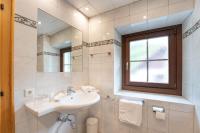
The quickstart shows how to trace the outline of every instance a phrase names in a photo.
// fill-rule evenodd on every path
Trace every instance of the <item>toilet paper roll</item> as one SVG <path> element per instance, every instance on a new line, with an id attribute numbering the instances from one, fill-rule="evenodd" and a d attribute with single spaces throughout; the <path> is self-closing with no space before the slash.
<path id="1" fill-rule="evenodd" d="M 156 119 L 161 120 L 165 120 L 165 114 L 166 116 L 165 112 L 156 112 Z"/>

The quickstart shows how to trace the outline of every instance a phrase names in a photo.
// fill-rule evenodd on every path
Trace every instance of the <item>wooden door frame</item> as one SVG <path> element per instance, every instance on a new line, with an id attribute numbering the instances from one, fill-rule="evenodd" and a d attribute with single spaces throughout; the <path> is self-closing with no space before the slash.
<path id="1" fill-rule="evenodd" d="M 0 8 L 0 27 L 1 25 L 0 32 L 0 66 L 1 64 L 0 73 L 0 85 L 2 92 L 3 90 L 4 96 L 0 98 L 0 132 L 3 133 L 14 133 L 15 131 L 15 127 L 14 98 L 14 86 L 13 77 L 14 73 L 13 69 L 14 63 L 13 65 L 14 45 L 14 5 L 15 1 L 13 0 L 0 0 L 0 3 L 4 4 L 4 8 L 2 11 Z"/>

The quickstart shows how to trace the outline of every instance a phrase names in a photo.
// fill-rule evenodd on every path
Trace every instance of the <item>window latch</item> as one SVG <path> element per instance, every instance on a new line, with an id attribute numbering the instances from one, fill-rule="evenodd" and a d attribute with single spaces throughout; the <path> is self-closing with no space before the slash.
<path id="1" fill-rule="evenodd" d="M 0 5 L 0 9 L 3 10 L 4 10 L 4 4 L 2 2 Z"/>
<path id="2" fill-rule="evenodd" d="M 127 62 L 126 65 L 126 69 L 128 72 L 129 68 L 129 62 Z"/>

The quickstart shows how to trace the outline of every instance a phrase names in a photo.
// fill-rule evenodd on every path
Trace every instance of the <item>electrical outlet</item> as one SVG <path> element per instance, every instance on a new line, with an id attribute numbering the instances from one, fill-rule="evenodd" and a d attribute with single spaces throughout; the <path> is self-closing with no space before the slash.
<path id="1" fill-rule="evenodd" d="M 25 97 L 33 97 L 34 95 L 34 88 L 28 88 L 30 89 L 25 89 L 24 94 Z"/>

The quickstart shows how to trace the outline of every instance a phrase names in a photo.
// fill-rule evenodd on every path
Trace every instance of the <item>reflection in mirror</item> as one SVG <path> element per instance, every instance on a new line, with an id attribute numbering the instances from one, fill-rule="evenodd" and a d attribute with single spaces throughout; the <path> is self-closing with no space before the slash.
<path id="1" fill-rule="evenodd" d="M 82 32 L 68 24 L 67 24 L 61 20 L 57 19 L 56 17 L 52 16 L 45 12 L 39 9 L 38 12 L 38 20 L 37 41 L 37 71 L 40 72 L 78 72 L 82 71 L 82 64 L 83 66 L 82 59 Z"/>

